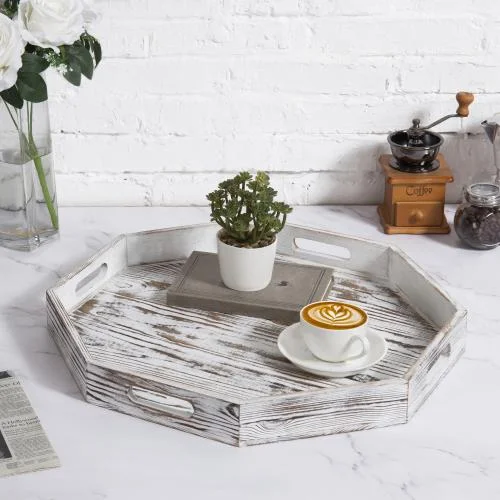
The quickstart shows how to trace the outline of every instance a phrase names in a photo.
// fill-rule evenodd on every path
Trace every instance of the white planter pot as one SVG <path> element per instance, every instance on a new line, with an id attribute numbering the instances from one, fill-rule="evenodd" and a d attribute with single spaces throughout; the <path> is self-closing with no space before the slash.
<path id="1" fill-rule="evenodd" d="M 257 291 L 266 288 L 270 283 L 272 276 L 276 252 L 277 241 L 265 247 L 259 248 L 240 248 L 229 245 L 221 241 L 218 233 L 217 237 L 218 245 L 218 255 L 220 272 L 222 280 L 227 287 L 239 291 Z"/>

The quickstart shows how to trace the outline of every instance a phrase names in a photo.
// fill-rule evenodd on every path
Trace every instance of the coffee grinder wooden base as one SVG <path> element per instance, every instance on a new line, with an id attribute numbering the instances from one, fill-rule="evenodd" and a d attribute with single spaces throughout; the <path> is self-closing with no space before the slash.
<path id="1" fill-rule="evenodd" d="M 436 171 L 421 173 L 410 173 L 397 170 L 391 167 L 390 162 L 393 155 L 382 155 L 379 159 L 379 165 L 382 169 L 385 176 L 385 194 L 383 204 L 378 207 L 378 211 L 384 231 L 388 234 L 445 234 L 451 231 L 444 214 L 446 184 L 453 181 L 453 175 L 443 156 L 439 154 L 437 158 L 440 165 Z"/>

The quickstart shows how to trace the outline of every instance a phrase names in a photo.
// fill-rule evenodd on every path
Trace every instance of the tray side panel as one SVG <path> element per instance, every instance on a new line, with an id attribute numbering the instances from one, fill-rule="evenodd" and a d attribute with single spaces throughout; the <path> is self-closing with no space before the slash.
<path id="1" fill-rule="evenodd" d="M 251 445 L 361 430 L 405 423 L 407 419 L 407 383 L 402 380 L 395 380 L 388 383 L 376 383 L 348 388 L 316 391 L 292 397 L 262 400 L 246 404 L 241 407 L 241 424 L 240 445 Z"/>
<path id="2" fill-rule="evenodd" d="M 70 312 L 78 307 L 89 299 L 95 292 L 114 276 L 126 267 L 126 240 L 125 236 L 120 236 L 114 240 L 72 273 L 57 284 L 53 289 L 56 293 L 62 305 L 66 311 Z"/>
<path id="3" fill-rule="evenodd" d="M 446 327 L 458 311 L 458 308 L 444 290 L 441 289 L 437 283 L 405 254 L 398 250 L 392 248 L 390 263 L 390 281 L 393 287 L 405 296 L 410 304 L 421 314 L 439 329 Z"/>
<path id="4" fill-rule="evenodd" d="M 169 386 L 139 377 L 132 374 L 126 374 L 113 368 L 94 365 L 89 365 L 87 387 L 85 398 L 90 403 L 162 425 L 210 439 L 237 446 L 239 442 L 239 406 L 218 399 L 200 395 L 178 387 Z M 190 418 L 175 416 L 165 412 L 135 403 L 128 397 L 128 392 L 131 387 L 146 389 L 188 402 L 194 407 L 194 414 Z"/>
<path id="5" fill-rule="evenodd" d="M 388 279 L 390 247 L 378 243 L 363 239 L 290 225 L 286 225 L 283 231 L 279 234 L 277 251 L 281 254 L 340 268 L 366 273 L 379 278 Z M 304 249 L 297 246 L 301 239 L 310 243 L 311 249 Z M 341 253 L 345 253 L 345 257 L 336 257 L 337 249 Z M 314 243 L 319 243 L 316 249 Z M 331 250 L 327 247 L 331 245 Z"/>
<path id="6" fill-rule="evenodd" d="M 219 228 L 216 224 L 201 225 L 159 230 L 137 233 L 127 235 L 127 258 L 129 266 L 154 263 L 167 260 L 187 259 L 194 250 L 210 252 L 216 252 L 216 234 Z"/>
<path id="7" fill-rule="evenodd" d="M 465 313 L 457 316 L 456 320 L 440 333 L 428 347 L 424 353 L 408 374 L 409 385 L 408 406 L 408 418 L 411 418 L 439 384 L 465 351 L 466 321 Z"/>
<path id="8" fill-rule="evenodd" d="M 86 393 L 86 359 L 84 353 L 87 351 L 84 345 L 72 324 L 70 319 L 56 295 L 53 291 L 48 291 L 46 296 L 47 302 L 47 324 L 49 332 L 60 351 L 82 394 Z"/>

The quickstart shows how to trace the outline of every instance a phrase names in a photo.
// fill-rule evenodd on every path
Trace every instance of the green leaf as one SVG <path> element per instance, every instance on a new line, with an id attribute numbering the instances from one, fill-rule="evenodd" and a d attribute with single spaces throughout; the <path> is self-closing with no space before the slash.
<path id="1" fill-rule="evenodd" d="M 83 45 L 75 44 L 67 48 L 67 52 L 68 64 L 73 70 L 78 71 L 90 80 L 93 76 L 94 62 L 90 53 Z"/>
<path id="2" fill-rule="evenodd" d="M 19 0 L 5 0 L 3 3 L 4 8 L 5 12 L 6 15 L 12 18 L 17 12 L 18 8 Z"/>
<path id="3" fill-rule="evenodd" d="M 76 86 L 80 86 L 81 82 L 81 72 L 70 67 L 68 67 L 66 72 L 64 74 L 64 78 L 70 83 Z"/>
<path id="4" fill-rule="evenodd" d="M 100 43 L 94 38 L 92 38 L 91 41 L 92 52 L 93 52 L 95 60 L 95 66 L 97 67 L 102 59 L 102 49 Z"/>
<path id="5" fill-rule="evenodd" d="M 21 72 L 36 73 L 40 73 L 47 69 L 50 63 L 43 58 L 33 53 L 24 53 L 22 56 L 22 66 L 20 70 Z"/>
<path id="6" fill-rule="evenodd" d="M 14 84 L 14 86 L 1 92 L 0 91 L 0 95 L 6 103 L 7 103 L 18 109 L 22 109 L 24 102 L 17 88 Z"/>
<path id="7" fill-rule="evenodd" d="M 45 101 L 48 97 L 46 84 L 44 80 L 39 74 L 27 72 L 19 72 L 17 84 L 20 96 L 25 100 L 36 103 Z"/>
<path id="8" fill-rule="evenodd" d="M 102 51 L 101 46 L 96 38 L 84 31 L 80 38 L 80 42 L 93 56 L 95 63 L 94 69 L 98 66 L 102 58 Z"/>

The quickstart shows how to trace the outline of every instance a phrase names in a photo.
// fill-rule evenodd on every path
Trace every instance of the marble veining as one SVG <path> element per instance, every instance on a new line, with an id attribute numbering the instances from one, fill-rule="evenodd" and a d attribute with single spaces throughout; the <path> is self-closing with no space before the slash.
<path id="1" fill-rule="evenodd" d="M 294 223 L 356 235 L 398 245 L 442 284 L 452 297 L 469 311 L 466 353 L 408 425 L 241 449 L 233 448 L 86 404 L 46 330 L 44 291 L 117 234 L 161 227 L 207 222 L 208 210 L 200 208 L 62 208 L 60 240 L 31 254 L 22 254 L 0 248 L 0 367 L 14 369 L 20 377 L 61 459 L 62 468 L 3 479 L 0 483 L 1 500 L 120 500 L 169 498 L 270 499 L 333 498 L 368 498 L 375 500 L 500 499 L 500 400 L 496 397 L 500 380 L 500 249 L 486 252 L 472 251 L 461 246 L 455 234 L 430 236 L 387 236 L 380 231 L 374 207 L 298 207 L 291 218 Z M 454 207 L 449 206 L 446 212 L 451 223 Z"/>

